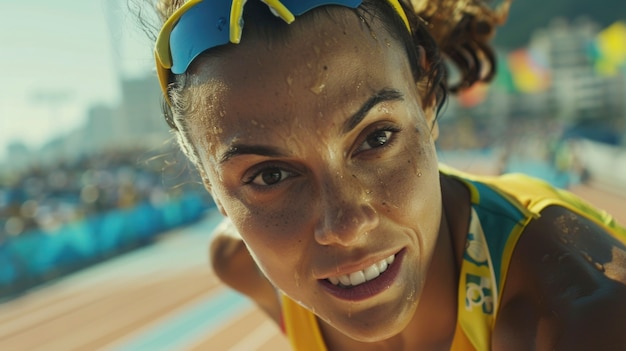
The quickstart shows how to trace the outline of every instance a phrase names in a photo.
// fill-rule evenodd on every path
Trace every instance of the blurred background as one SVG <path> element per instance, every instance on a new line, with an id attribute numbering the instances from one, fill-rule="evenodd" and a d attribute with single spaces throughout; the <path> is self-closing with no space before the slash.
<path id="1" fill-rule="evenodd" d="M 126 0 L 28 0 L 0 3 L 0 60 L 6 84 L 0 85 L 0 350 L 276 350 L 286 348 L 276 328 L 240 296 L 220 286 L 208 268 L 206 250 L 210 233 L 220 218 L 192 168 L 176 146 L 160 113 L 160 92 L 153 69 L 152 44 L 136 17 L 141 8 Z M 441 161 L 464 170 L 486 174 L 524 172 L 570 190 L 613 214 L 619 222 L 626 223 L 626 1 L 604 0 L 601 6 L 585 0 L 514 1 L 508 23 L 500 29 L 494 41 L 498 52 L 498 73 L 491 85 L 479 85 L 449 100 L 440 119 L 441 135 L 438 144 Z"/>

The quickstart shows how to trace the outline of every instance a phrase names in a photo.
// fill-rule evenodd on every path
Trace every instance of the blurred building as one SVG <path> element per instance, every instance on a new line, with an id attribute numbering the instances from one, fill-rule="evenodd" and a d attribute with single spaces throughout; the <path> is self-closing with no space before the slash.
<path id="1" fill-rule="evenodd" d="M 123 119 L 115 108 L 104 105 L 91 106 L 87 113 L 86 123 L 83 132 L 83 139 L 85 151 L 90 153 L 94 153 L 107 147 L 115 142 L 115 136 L 123 132 L 122 123 Z"/>
<path id="2" fill-rule="evenodd" d="M 83 144 L 88 152 L 96 152 L 113 148 L 132 148 L 137 147 L 148 148 L 157 147 L 163 144 L 169 137 L 167 125 L 162 116 L 160 105 L 161 93 L 156 77 L 150 76 L 141 78 L 122 80 L 122 101 L 119 106 L 113 107 L 100 105 L 91 107 L 88 112 L 86 124 L 82 132 Z"/>
<path id="3" fill-rule="evenodd" d="M 161 107 L 161 93 L 156 77 L 151 76 L 141 78 L 125 79 L 121 82 L 122 92 L 122 100 L 118 106 L 96 105 L 90 107 L 86 113 L 85 123 L 81 128 L 65 135 L 50 140 L 39 150 L 28 150 L 24 145 L 12 144 L 7 151 L 9 161 L 5 166 L 13 170 L 21 170 L 35 164 L 53 164 L 61 160 L 74 160 L 80 157 L 92 155 L 108 150 L 116 150 L 133 148 L 152 149 L 160 148 L 171 136 L 168 131 L 168 127 L 162 116 Z"/>
<path id="4" fill-rule="evenodd" d="M 504 135 L 507 130 L 528 122 L 541 126 L 552 125 L 573 137 L 587 138 L 607 143 L 624 145 L 626 138 L 626 60 L 611 62 L 610 67 L 602 66 L 603 60 L 612 55 L 606 51 L 626 53 L 626 26 L 619 22 L 608 28 L 601 28 L 590 20 L 582 19 L 571 22 L 557 18 L 547 28 L 539 29 L 533 34 L 528 46 L 511 51 L 498 52 L 498 73 L 487 92 L 475 91 L 464 93 L 450 102 L 444 119 L 455 123 L 467 116 L 471 117 L 475 126 L 473 133 L 486 137 L 492 136 L 496 143 L 499 135 Z M 611 36 L 609 48 L 600 44 L 603 37 Z M 480 131 L 481 125 L 490 128 L 489 132 Z"/>
<path id="5" fill-rule="evenodd" d="M 126 144 L 160 145 L 168 135 L 168 127 L 162 115 L 161 108 L 161 99 L 162 93 L 156 76 L 151 75 L 143 78 L 122 81 L 122 88 L 123 100 L 118 112 L 117 128 L 121 129 L 116 136 L 116 142 L 122 142 Z"/>
<path id="6" fill-rule="evenodd" d="M 593 50 L 594 43 L 601 29 L 594 23 L 585 19 L 580 19 L 571 23 L 561 20 L 555 20 L 548 28 L 535 32 L 529 45 L 529 49 L 538 51 L 547 59 L 546 63 L 551 75 L 551 85 L 545 93 L 547 108 L 555 112 L 557 117 L 568 122 L 574 122 L 585 119 L 595 119 L 607 121 L 614 121 L 619 118 L 624 118 L 624 74 L 615 74 L 609 75 L 601 74 L 596 67 Z"/>
<path id="7" fill-rule="evenodd" d="M 3 168 L 13 168 L 22 169 L 28 167 L 33 157 L 33 153 L 24 143 L 18 142 L 13 142 L 8 145 L 7 150 L 7 160 L 5 164 L 3 164 Z"/>

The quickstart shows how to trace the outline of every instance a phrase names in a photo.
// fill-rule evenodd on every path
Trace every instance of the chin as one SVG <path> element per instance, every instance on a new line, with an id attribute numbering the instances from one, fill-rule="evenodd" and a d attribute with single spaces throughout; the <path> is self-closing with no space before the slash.
<path id="1" fill-rule="evenodd" d="M 383 327 L 376 324 L 366 327 L 362 328 L 351 326 L 349 331 L 343 332 L 348 336 L 354 340 L 359 342 L 368 343 L 372 343 L 384 341 L 390 339 L 399 334 L 403 331 L 407 324 L 395 326 L 388 326 Z"/>
<path id="2" fill-rule="evenodd" d="M 340 326 L 334 326 L 344 334 L 357 341 L 366 343 L 379 342 L 392 338 L 402 332 L 408 326 L 415 309 L 409 308 L 410 309 L 399 314 L 388 315 L 387 318 L 377 318 L 370 314 L 367 316 L 359 316 L 357 313 L 345 318 L 341 322 L 344 324 Z"/>

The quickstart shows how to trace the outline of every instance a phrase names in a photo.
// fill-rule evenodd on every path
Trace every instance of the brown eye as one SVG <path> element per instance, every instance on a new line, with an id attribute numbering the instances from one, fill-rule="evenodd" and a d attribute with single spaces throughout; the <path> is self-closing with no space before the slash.
<path id="1" fill-rule="evenodd" d="M 391 136 L 392 132 L 390 131 L 383 130 L 379 130 L 367 136 L 366 140 L 366 144 L 371 148 L 374 148 L 382 146 L 388 142 Z"/>
<path id="2" fill-rule="evenodd" d="M 384 129 L 380 129 L 368 134 L 363 142 L 356 151 L 366 151 L 368 150 L 382 147 L 389 143 L 393 136 L 394 130 Z"/>
<path id="3" fill-rule="evenodd" d="M 261 171 L 257 174 L 254 177 L 250 182 L 256 185 L 267 186 L 274 185 L 284 180 L 292 175 L 292 173 L 279 168 L 268 168 Z"/>

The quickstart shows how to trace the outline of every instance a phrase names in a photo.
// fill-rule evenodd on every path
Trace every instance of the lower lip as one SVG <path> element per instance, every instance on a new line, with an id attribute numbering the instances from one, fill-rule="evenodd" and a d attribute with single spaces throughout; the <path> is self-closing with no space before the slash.
<path id="1" fill-rule="evenodd" d="M 319 280 L 320 283 L 325 290 L 338 299 L 349 301 L 361 301 L 372 297 L 390 288 L 392 284 L 395 280 L 399 273 L 405 250 L 404 249 L 397 253 L 394 262 L 389 266 L 387 270 L 374 279 L 353 287 L 345 288 L 334 285 L 325 279 Z"/>

